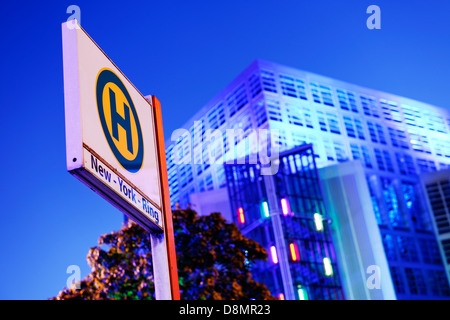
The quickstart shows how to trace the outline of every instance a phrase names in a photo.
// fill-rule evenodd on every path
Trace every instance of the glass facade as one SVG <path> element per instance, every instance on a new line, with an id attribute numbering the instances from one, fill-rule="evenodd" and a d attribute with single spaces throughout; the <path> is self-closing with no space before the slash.
<path id="1" fill-rule="evenodd" d="M 450 168 L 444 171 L 429 173 L 421 175 L 421 179 L 423 184 L 423 189 L 428 197 L 428 205 L 430 209 L 433 223 L 437 232 L 439 247 L 434 245 L 432 246 L 428 243 L 421 243 L 421 246 L 425 246 L 429 247 L 428 254 L 424 254 L 424 259 L 433 264 L 439 264 L 440 260 L 435 258 L 438 251 L 442 252 L 444 263 L 446 267 L 446 274 L 448 278 L 450 275 Z M 448 293 L 447 287 L 441 282 L 445 282 L 445 276 L 440 273 L 429 277 L 435 285 L 441 284 L 442 288 L 435 289 L 435 292 L 442 293 Z"/>
<path id="2" fill-rule="evenodd" d="M 266 249 L 269 255 L 269 260 L 252 267 L 252 274 L 257 280 L 266 284 L 274 296 L 290 297 L 299 300 L 313 299 L 317 300 L 344 299 L 339 276 L 339 272 L 323 200 L 311 145 L 307 146 L 279 156 L 280 166 L 276 176 L 262 176 L 258 164 L 225 165 L 228 188 L 232 211 L 236 213 L 235 220 L 244 235 L 261 243 Z M 285 275 L 282 274 L 283 262 L 287 270 Z M 291 286 L 289 294 L 287 286 Z M 282 231 L 277 234 L 277 228 Z"/>
<path id="3" fill-rule="evenodd" d="M 450 111 L 410 99 L 366 88 L 265 61 L 257 60 L 245 70 L 186 124 L 184 135 L 168 143 L 166 151 L 172 205 L 188 206 L 189 194 L 225 187 L 227 178 L 222 165 L 227 159 L 235 158 L 236 147 L 242 143 L 250 145 L 248 153 L 252 152 L 252 131 L 258 129 L 278 130 L 279 138 L 276 143 L 281 150 L 288 150 L 304 144 L 313 144 L 316 164 L 319 168 L 351 160 L 360 160 L 363 164 L 373 207 L 385 248 L 389 248 L 388 262 L 398 299 L 431 298 L 441 298 L 447 296 L 447 289 L 434 288 L 445 272 L 441 252 L 429 248 L 436 248 L 436 234 L 420 183 L 419 174 L 450 168 Z M 202 163 L 208 147 L 204 145 L 210 129 L 221 131 L 219 152 L 214 152 L 216 164 Z M 294 211 L 312 204 L 296 198 L 288 189 L 289 204 Z M 238 133 L 233 141 L 225 133 L 229 128 Z M 243 208 L 248 215 L 261 215 L 259 206 L 257 214 L 247 208 Z M 424 286 L 419 273 L 414 269 L 422 269 Z M 298 185 L 296 190 L 301 190 L 306 186 Z M 175 161 L 176 156 L 187 161 Z"/>

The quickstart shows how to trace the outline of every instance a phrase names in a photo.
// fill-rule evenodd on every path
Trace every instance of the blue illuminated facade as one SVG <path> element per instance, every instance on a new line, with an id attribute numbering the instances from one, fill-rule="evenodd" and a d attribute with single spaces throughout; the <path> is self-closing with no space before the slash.
<path id="1" fill-rule="evenodd" d="M 380 235 L 389 270 L 389 276 L 394 286 L 396 299 L 441 299 L 450 297 L 449 280 L 450 275 L 446 273 L 436 238 L 436 233 L 419 179 L 421 173 L 442 170 L 450 167 L 450 111 L 428 104 L 366 88 L 307 72 L 265 61 L 256 60 L 191 119 L 184 127 L 185 134 L 167 144 L 166 152 L 172 205 L 179 204 L 182 208 L 190 203 L 190 195 L 227 187 L 225 166 L 217 162 L 213 164 L 201 162 L 207 151 L 202 143 L 209 129 L 223 131 L 223 153 L 215 153 L 216 159 L 226 159 L 234 150 L 225 133 L 226 129 L 241 130 L 233 144 L 245 143 L 255 129 L 278 130 L 279 138 L 276 142 L 282 152 L 306 144 L 312 144 L 317 167 L 321 168 L 356 160 L 362 165 L 372 208 L 377 225 L 373 226 Z M 238 224 L 239 214 L 231 207 L 231 218 Z M 183 159 L 182 164 L 174 160 Z"/>

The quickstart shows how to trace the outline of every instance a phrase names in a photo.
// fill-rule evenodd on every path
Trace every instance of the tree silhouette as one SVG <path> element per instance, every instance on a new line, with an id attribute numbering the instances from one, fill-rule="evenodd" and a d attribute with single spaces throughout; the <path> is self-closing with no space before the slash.
<path id="1" fill-rule="evenodd" d="M 251 265 L 257 260 L 266 260 L 268 255 L 265 249 L 256 242 L 243 236 L 234 223 L 227 223 L 220 213 L 213 213 L 207 216 L 198 216 L 194 210 L 174 210 L 173 219 L 181 299 L 229 300 L 236 299 L 274 299 L 265 285 L 255 281 L 251 274 Z M 149 234 L 135 223 L 129 221 L 118 231 L 103 235 L 99 238 L 98 245 L 90 249 L 87 258 L 92 272 L 79 283 L 79 288 L 64 288 L 54 299 L 154 299 L 154 288 L 152 271 L 151 244 Z"/>

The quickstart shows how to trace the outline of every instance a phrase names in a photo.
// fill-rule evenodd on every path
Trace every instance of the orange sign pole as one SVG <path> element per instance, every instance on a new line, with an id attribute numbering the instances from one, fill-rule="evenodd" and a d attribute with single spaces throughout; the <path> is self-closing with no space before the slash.
<path id="1" fill-rule="evenodd" d="M 161 103 L 155 96 L 152 96 L 152 103 L 154 111 L 155 126 L 157 146 L 159 161 L 159 171 L 161 175 L 162 205 L 162 209 L 164 217 L 165 238 L 166 242 L 169 273 L 172 299 L 175 300 L 180 300 L 180 298 L 176 254 L 173 225 L 172 214 L 170 203 L 170 197 L 168 179 L 167 166 L 165 154 L 165 148 L 163 126 L 162 120 Z"/>

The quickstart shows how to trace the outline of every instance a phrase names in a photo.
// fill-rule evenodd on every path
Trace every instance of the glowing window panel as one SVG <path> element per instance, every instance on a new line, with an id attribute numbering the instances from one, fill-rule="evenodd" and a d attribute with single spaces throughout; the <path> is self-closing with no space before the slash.
<path id="1" fill-rule="evenodd" d="M 317 231 L 322 231 L 323 229 L 323 225 L 322 216 L 320 214 L 316 213 L 314 215 L 314 220 L 315 226 Z"/>
<path id="2" fill-rule="evenodd" d="M 328 257 L 324 257 L 326 258 L 323 258 L 323 262 L 325 270 L 325 275 L 327 276 L 331 276 L 333 275 L 333 271 L 330 259 Z"/>
<path id="3" fill-rule="evenodd" d="M 271 253 L 271 257 L 274 264 L 277 264 L 278 262 L 277 251 L 275 246 L 271 246 L 270 251 Z"/>
<path id="4" fill-rule="evenodd" d="M 281 199 L 281 205 L 283 214 L 286 215 L 288 214 L 290 210 L 289 209 L 289 204 L 287 199 L 286 198 L 282 198 L 284 199 Z"/>
<path id="5" fill-rule="evenodd" d="M 245 219 L 244 212 L 242 207 L 238 208 L 238 215 L 239 221 L 242 225 L 243 224 L 245 223 Z"/>
<path id="6" fill-rule="evenodd" d="M 285 298 L 283 293 L 280 293 L 279 296 L 279 300 L 285 300 Z"/>
<path id="7" fill-rule="evenodd" d="M 262 209 L 263 217 L 269 217 L 270 213 L 269 215 L 269 209 L 268 204 L 265 200 L 263 203 L 262 201 Z"/>
<path id="8" fill-rule="evenodd" d="M 299 298 L 299 300 L 308 300 L 308 295 L 306 289 L 302 288 L 301 284 L 299 287 L 298 285 L 298 290 L 297 290 Z"/>
<path id="9" fill-rule="evenodd" d="M 290 243 L 289 246 L 290 251 L 291 255 L 292 261 L 298 261 L 299 259 L 298 248 L 296 244 L 294 243 Z"/>

